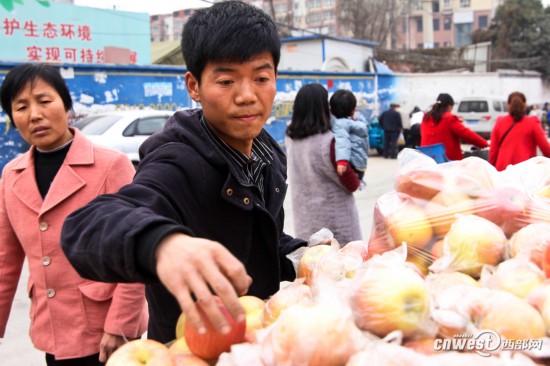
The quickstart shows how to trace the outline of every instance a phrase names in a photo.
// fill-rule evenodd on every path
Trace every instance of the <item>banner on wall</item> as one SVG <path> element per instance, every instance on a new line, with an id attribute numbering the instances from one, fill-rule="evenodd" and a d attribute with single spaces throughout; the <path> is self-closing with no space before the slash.
<path id="1" fill-rule="evenodd" d="M 63 64 L 59 69 L 69 88 L 73 102 L 72 118 L 77 119 L 93 114 L 109 111 L 125 109 L 153 109 L 174 111 L 189 108 L 195 108 L 201 106 L 190 98 L 185 87 L 185 68 L 177 66 L 152 65 L 148 66 L 84 65 L 71 65 Z M 357 98 L 357 117 L 369 122 L 376 118 L 393 100 L 395 89 L 395 79 L 393 75 L 380 75 L 368 73 L 344 73 L 298 72 L 280 71 L 277 81 L 277 91 L 271 115 L 265 125 L 266 130 L 284 149 L 284 140 L 286 128 L 291 119 L 295 96 L 302 86 L 311 83 L 320 83 L 327 89 L 330 95 L 339 89 L 351 90 Z M 29 148 L 8 121 L 6 115 L 0 109 L 0 168 L 19 153 Z M 0 84 L 8 71 L 18 63 L 0 63 Z"/>
<path id="2" fill-rule="evenodd" d="M 26 0 L 13 1 L 3 0 L 0 3 L 0 60 L 4 61 L 100 64 L 110 63 L 133 64 L 151 64 L 149 14 L 82 7 L 61 3 L 52 3 L 48 1 Z"/>

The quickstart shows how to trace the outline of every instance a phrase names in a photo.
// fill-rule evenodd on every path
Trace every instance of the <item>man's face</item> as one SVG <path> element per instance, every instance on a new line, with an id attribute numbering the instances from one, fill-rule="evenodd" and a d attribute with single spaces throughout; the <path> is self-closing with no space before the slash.
<path id="1" fill-rule="evenodd" d="M 205 117 L 218 136 L 229 145 L 250 156 L 252 141 L 260 132 L 271 113 L 273 101 L 276 93 L 276 71 L 271 53 L 265 52 L 256 55 L 244 63 L 214 62 L 209 62 L 202 73 L 200 86 L 193 74 L 186 73 L 186 83 L 189 94 L 193 100 L 201 103 Z"/>

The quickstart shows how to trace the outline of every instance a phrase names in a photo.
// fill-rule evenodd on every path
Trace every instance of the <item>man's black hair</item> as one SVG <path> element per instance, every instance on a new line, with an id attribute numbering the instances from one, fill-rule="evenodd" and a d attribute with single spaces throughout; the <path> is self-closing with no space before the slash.
<path id="1" fill-rule="evenodd" d="M 255 55 L 266 51 L 272 54 L 275 68 L 276 70 L 280 59 L 280 49 L 281 45 L 276 26 L 273 20 L 259 8 L 239 1 L 224 1 L 207 8 L 197 10 L 190 18 L 184 27 L 181 42 L 183 55 L 188 71 L 200 82 L 202 73 L 208 62 L 217 62 L 221 61 L 234 62 L 245 62 Z"/>
<path id="2" fill-rule="evenodd" d="M 343 118 L 352 117 L 353 112 L 355 109 L 357 104 L 357 100 L 352 92 L 348 90 L 339 89 L 332 95 L 330 99 L 330 103 L 331 113 L 337 118 Z"/>

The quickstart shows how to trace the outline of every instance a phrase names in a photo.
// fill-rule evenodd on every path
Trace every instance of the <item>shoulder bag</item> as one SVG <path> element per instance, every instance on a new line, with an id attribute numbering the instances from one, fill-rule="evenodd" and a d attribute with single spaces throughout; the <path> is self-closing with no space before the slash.
<path id="1" fill-rule="evenodd" d="M 517 123 L 515 120 L 512 124 L 506 131 L 503 135 L 499 142 L 499 151 L 502 144 L 507 136 L 511 130 Z M 496 165 L 496 163 L 498 159 L 498 155 L 497 155 L 494 160 Z"/>

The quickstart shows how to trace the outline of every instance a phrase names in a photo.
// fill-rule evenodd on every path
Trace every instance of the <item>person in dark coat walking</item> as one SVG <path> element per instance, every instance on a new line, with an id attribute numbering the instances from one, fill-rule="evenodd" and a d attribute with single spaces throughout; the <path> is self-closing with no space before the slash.
<path id="1" fill-rule="evenodd" d="M 397 158 L 397 144 L 399 137 L 400 133 L 402 132 L 403 126 L 401 115 L 397 110 L 400 106 L 395 103 L 390 103 L 390 109 L 387 110 L 380 115 L 379 120 L 381 126 L 384 131 L 384 150 L 383 154 L 386 159 L 388 158 L 395 159 Z"/>
<path id="2" fill-rule="evenodd" d="M 140 149 L 141 161 L 132 183 L 123 187 L 118 193 L 99 197 L 83 208 L 70 215 L 63 228 L 62 244 L 67 257 L 81 275 L 87 278 L 108 281 L 145 282 L 150 314 L 148 337 L 164 343 L 174 340 L 177 320 L 183 309 L 187 321 L 201 332 L 207 331 L 196 306 L 198 302 L 214 327 L 223 333 L 230 332 L 229 324 L 219 308 L 215 296 L 219 297 L 234 319 L 242 322 L 246 315 L 237 297 L 247 294 L 266 299 L 277 291 L 282 280 L 293 280 L 296 276 L 293 265 L 286 255 L 306 245 L 306 241 L 289 237 L 283 232 L 284 220 L 283 204 L 287 188 L 286 159 L 278 143 L 262 128 L 271 113 L 276 90 L 277 67 L 280 57 L 280 42 L 275 24 L 271 18 L 258 8 L 239 1 L 225 1 L 194 12 L 185 26 L 182 36 L 183 53 L 188 70 L 184 78 L 190 97 L 202 105 L 201 109 L 177 111 L 164 128 L 144 142 Z"/>

